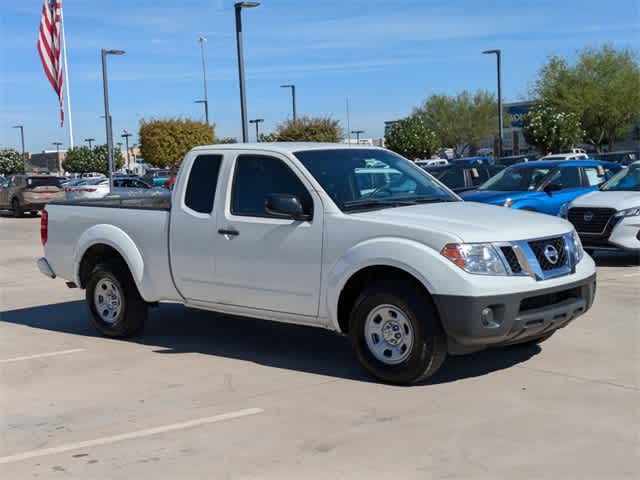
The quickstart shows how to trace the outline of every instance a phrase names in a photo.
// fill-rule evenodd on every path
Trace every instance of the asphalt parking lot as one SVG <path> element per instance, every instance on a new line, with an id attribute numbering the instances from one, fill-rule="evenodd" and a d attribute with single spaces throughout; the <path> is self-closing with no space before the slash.
<path id="1" fill-rule="evenodd" d="M 598 255 L 598 292 L 594 309 L 539 347 L 514 347 L 452 358 L 430 382 L 412 387 L 394 387 L 373 382 L 361 371 L 351 353 L 347 339 L 320 330 L 255 320 L 235 319 L 167 304 L 153 310 L 144 334 L 128 341 L 99 338 L 89 323 L 81 291 L 67 289 L 61 280 L 48 280 L 37 271 L 34 260 L 41 255 L 38 218 L 0 218 L 0 419 L 0 476 L 5 479 L 48 478 L 106 479 L 161 478 L 360 479 L 364 478 L 585 479 L 637 478 L 640 471 L 640 264 L 628 255 Z"/>

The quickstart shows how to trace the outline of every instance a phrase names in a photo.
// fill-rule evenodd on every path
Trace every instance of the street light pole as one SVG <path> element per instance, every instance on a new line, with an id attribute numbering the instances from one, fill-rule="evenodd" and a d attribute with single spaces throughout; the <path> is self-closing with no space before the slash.
<path id="1" fill-rule="evenodd" d="M 129 133 L 125 128 L 122 135 L 120 136 L 125 139 L 126 149 L 127 166 L 127 170 L 130 170 L 130 161 L 129 144 L 128 140 L 133 134 Z"/>
<path id="2" fill-rule="evenodd" d="M 364 133 L 366 131 L 362 130 L 353 130 L 355 131 L 351 131 L 351 133 L 356 135 L 356 139 L 358 146 L 359 144 L 360 134 Z"/>
<path id="3" fill-rule="evenodd" d="M 87 138 L 83 140 L 89 144 L 89 149 L 93 148 L 92 147 L 92 142 L 95 141 L 95 138 Z"/>
<path id="4" fill-rule="evenodd" d="M 20 129 L 21 142 L 22 154 L 23 162 L 25 170 L 26 172 L 26 154 L 25 150 L 24 131 L 24 126 L 22 125 L 17 125 L 12 127 L 15 128 Z"/>
<path id="5" fill-rule="evenodd" d="M 109 194 L 113 191 L 113 168 L 114 164 L 113 153 L 113 141 L 111 117 L 109 107 L 108 81 L 107 70 L 107 55 L 124 55 L 124 50 L 112 50 L 102 49 L 101 52 L 103 85 L 105 119 L 106 137 L 107 141 L 108 161 Z"/>
<path id="6" fill-rule="evenodd" d="M 292 116 L 293 122 L 295 122 L 297 117 L 296 112 L 296 89 L 295 85 L 291 84 L 286 84 L 288 85 L 282 85 L 279 87 L 284 88 L 289 88 L 291 89 L 292 101 Z"/>
<path id="7" fill-rule="evenodd" d="M 200 36 L 198 41 L 199 41 L 201 49 L 202 74 L 203 76 L 204 98 L 205 99 L 201 102 L 204 103 L 205 116 L 205 120 L 208 125 L 209 123 L 208 98 L 207 84 L 206 77 L 206 68 L 204 50 L 204 44 L 206 41 L 206 37 Z"/>
<path id="8" fill-rule="evenodd" d="M 246 101 L 245 82 L 242 33 L 242 19 L 241 12 L 243 8 L 254 8 L 259 6 L 260 2 L 251 2 L 245 1 L 243 2 L 238 2 L 234 4 L 235 12 L 236 33 L 239 81 L 241 106 L 242 138 L 244 143 L 248 143 L 248 134 L 247 111 Z"/>
<path id="9" fill-rule="evenodd" d="M 62 168 L 58 168 L 61 166 L 60 157 L 60 147 L 62 144 L 62 142 L 52 142 L 52 146 L 53 144 L 56 148 L 57 157 L 56 162 L 56 168 L 59 172 L 61 169 Z"/>
<path id="10" fill-rule="evenodd" d="M 256 142 L 259 142 L 259 124 L 262 122 L 264 122 L 264 119 L 258 118 L 259 119 L 255 119 L 249 120 L 249 123 L 255 124 L 256 136 Z"/>
<path id="11" fill-rule="evenodd" d="M 503 118 L 502 95 L 502 84 L 501 53 L 501 49 L 493 49 L 481 52 L 484 54 L 495 54 L 497 62 L 497 84 L 498 106 L 498 132 L 499 136 L 498 141 L 498 154 L 496 158 L 502 157 L 503 151 Z"/>

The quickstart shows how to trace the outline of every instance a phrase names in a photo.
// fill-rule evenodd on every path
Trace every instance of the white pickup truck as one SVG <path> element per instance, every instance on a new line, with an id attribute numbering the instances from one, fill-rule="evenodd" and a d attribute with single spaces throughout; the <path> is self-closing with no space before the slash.
<path id="1" fill-rule="evenodd" d="M 412 162 L 384 149 L 327 144 L 263 143 L 205 146 L 192 149 L 183 160 L 172 197 L 120 198 L 50 203 L 42 217 L 41 234 L 46 256 L 37 262 L 44 275 L 66 279 L 69 286 L 84 288 L 92 322 L 105 336 L 120 337 L 138 333 L 147 317 L 148 306 L 171 301 L 212 311 L 326 328 L 350 336 L 358 360 L 375 378 L 404 385 L 424 379 L 438 370 L 448 353 L 465 353 L 487 347 L 542 341 L 590 308 L 595 294 L 595 265 L 585 254 L 572 225 L 563 219 L 475 203 L 466 203 Z M 361 175 L 365 169 L 388 170 L 388 175 Z"/>

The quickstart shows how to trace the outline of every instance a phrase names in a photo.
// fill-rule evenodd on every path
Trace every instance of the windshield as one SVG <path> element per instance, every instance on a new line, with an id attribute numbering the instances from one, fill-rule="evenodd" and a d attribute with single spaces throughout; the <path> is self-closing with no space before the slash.
<path id="1" fill-rule="evenodd" d="M 640 191 L 640 165 L 631 165 L 629 168 L 621 170 L 617 173 L 608 181 L 602 185 L 601 190 L 604 191 Z"/>
<path id="2" fill-rule="evenodd" d="M 427 202 L 458 201 L 456 197 L 443 188 L 437 181 L 409 161 L 391 152 L 385 150 L 353 148 L 343 149 L 315 150 L 296 152 L 295 156 L 299 159 L 341 210 L 348 211 L 359 209 L 392 207 Z"/>
<path id="3" fill-rule="evenodd" d="M 535 190 L 541 183 L 544 178 L 549 172 L 551 168 L 536 167 L 538 168 L 528 168 L 510 167 L 500 172 L 478 188 L 478 190 L 511 191 L 526 191 Z"/>

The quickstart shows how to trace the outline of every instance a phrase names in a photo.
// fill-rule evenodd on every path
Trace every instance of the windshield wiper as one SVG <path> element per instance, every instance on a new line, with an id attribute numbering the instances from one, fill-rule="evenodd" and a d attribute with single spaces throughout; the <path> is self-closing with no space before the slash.
<path id="1" fill-rule="evenodd" d="M 362 200 L 356 200 L 352 201 L 344 202 L 343 207 L 346 210 L 358 209 L 362 208 L 363 209 L 379 207 L 394 207 L 414 205 L 414 201 L 403 199 L 399 199 L 393 200 L 389 199 L 385 200 L 381 199 L 364 199 Z"/>
<path id="2" fill-rule="evenodd" d="M 454 198 L 432 197 L 417 197 L 419 198 L 411 199 L 413 203 L 413 204 L 430 203 L 451 202 L 453 202 L 460 201 Z"/>

